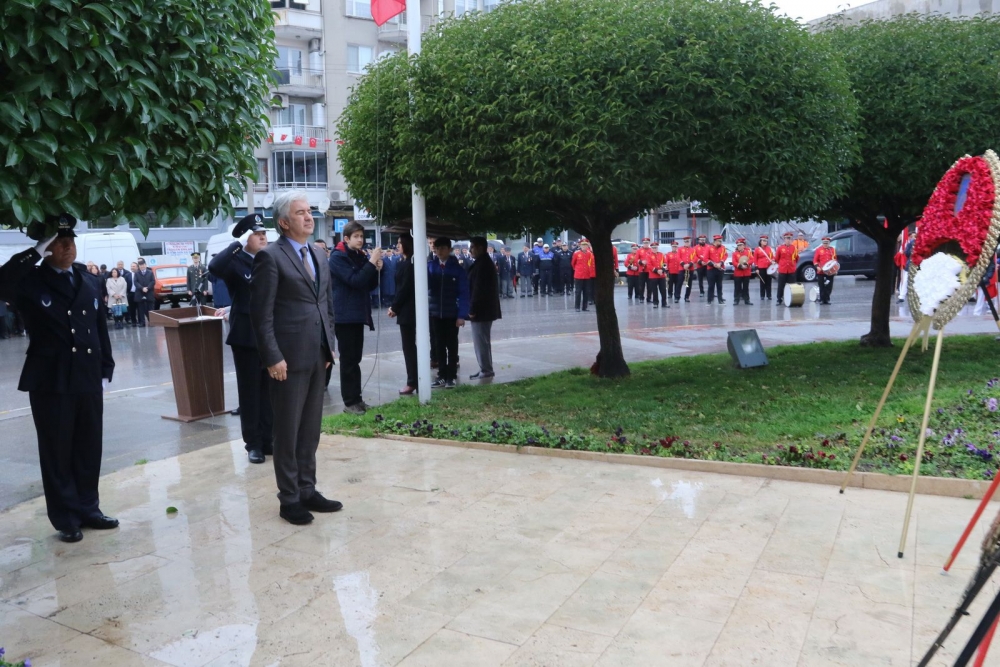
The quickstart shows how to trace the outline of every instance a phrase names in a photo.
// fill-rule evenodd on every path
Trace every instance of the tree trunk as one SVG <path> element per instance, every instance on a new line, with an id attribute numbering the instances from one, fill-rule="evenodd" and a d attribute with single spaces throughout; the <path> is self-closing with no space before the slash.
<path id="1" fill-rule="evenodd" d="M 878 249 L 876 283 L 872 303 L 870 332 L 861 337 L 860 342 L 861 346 L 876 347 L 892 347 L 889 324 L 891 309 L 891 304 L 894 292 L 896 237 L 889 229 L 874 236 Z"/>
<path id="2" fill-rule="evenodd" d="M 590 240 L 595 259 L 596 275 L 594 290 L 600 346 L 598 358 L 598 376 L 608 378 L 614 378 L 628 376 L 630 371 L 624 359 L 618 320 L 614 303 L 615 276 L 617 271 L 617 266 L 613 266 L 613 260 L 611 238 L 612 227 L 603 227 L 591 235 Z"/>

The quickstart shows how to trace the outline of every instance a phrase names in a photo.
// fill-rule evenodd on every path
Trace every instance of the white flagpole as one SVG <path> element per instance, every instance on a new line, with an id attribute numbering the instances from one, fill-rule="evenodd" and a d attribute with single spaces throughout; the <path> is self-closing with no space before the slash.
<path id="1" fill-rule="evenodd" d="M 414 184 L 412 188 L 412 223 L 416 329 L 417 358 L 418 368 L 418 396 L 421 403 L 429 403 L 431 396 L 431 385 L 428 280 L 427 261 L 426 200 Z M 421 17 L 420 0 L 406 0 L 408 35 L 408 50 L 411 55 L 419 54 L 421 49 Z"/>

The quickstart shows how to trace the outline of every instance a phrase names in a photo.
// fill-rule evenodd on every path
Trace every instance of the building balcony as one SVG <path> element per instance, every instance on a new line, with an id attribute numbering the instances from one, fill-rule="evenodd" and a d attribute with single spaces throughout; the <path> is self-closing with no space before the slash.
<path id="1" fill-rule="evenodd" d="M 328 138 L 327 128 L 319 126 L 278 125 L 272 118 L 271 137 L 271 143 L 276 146 L 288 147 L 289 146 L 306 149 L 327 150 Z"/>
<path id="2" fill-rule="evenodd" d="M 322 37 L 323 31 L 323 19 L 322 14 L 315 12 L 303 11 L 292 9 L 279 9 L 274 11 L 275 19 L 275 37 L 280 38 L 286 38 L 302 40 Z"/>
<path id="3" fill-rule="evenodd" d="M 408 25 L 406 11 L 378 27 L 378 40 L 382 42 L 402 44 L 406 44 L 408 40 Z M 426 33 L 432 24 L 432 17 L 426 16 L 421 16 L 421 33 Z"/>
<path id="4" fill-rule="evenodd" d="M 274 86 L 279 94 L 310 99 L 319 99 L 325 97 L 324 73 L 323 69 L 277 69 L 272 71 L 272 78 Z"/>

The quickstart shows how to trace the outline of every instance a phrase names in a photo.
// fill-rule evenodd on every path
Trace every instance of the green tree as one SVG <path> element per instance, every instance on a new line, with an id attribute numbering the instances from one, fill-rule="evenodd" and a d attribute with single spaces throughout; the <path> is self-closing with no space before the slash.
<path id="1" fill-rule="evenodd" d="M 64 211 L 84 220 L 110 215 L 118 222 L 133 221 L 146 233 L 149 212 L 162 223 L 176 217 L 188 219 L 232 208 L 230 196 L 242 193 L 245 179 L 256 175 L 254 149 L 264 138 L 269 75 L 273 67 L 273 13 L 265 0 L 117 0 L 108 3 L 83 0 L 4 0 L 0 9 L 0 165 L 0 220 L 20 227 Z"/>
<path id="2" fill-rule="evenodd" d="M 374 210 L 387 221 L 409 217 L 409 183 L 416 182 L 427 198 L 428 216 L 449 221 L 468 229 L 569 228 L 587 236 L 593 244 L 598 275 L 596 297 L 602 376 L 627 375 L 613 301 L 611 235 L 614 227 L 668 199 L 697 198 L 723 219 L 760 221 L 811 214 L 844 189 L 844 171 L 853 159 L 854 106 L 843 68 L 827 49 L 794 23 L 756 2 L 685 0 L 530 0 L 501 6 L 494 12 L 450 21 L 428 37 L 418 58 L 398 56 L 377 63 L 354 91 L 338 129 L 346 143 L 339 155 L 352 194 L 375 204 Z"/>
<path id="3" fill-rule="evenodd" d="M 827 23 L 818 37 L 842 55 L 859 108 L 859 142 L 861 161 L 848 170 L 851 185 L 846 193 L 834 201 L 831 215 L 844 218 L 878 243 L 878 266 L 869 333 L 861 338 L 862 345 L 890 346 L 889 325 L 895 270 L 893 259 L 899 234 L 920 215 L 938 181 L 955 160 L 966 154 L 977 155 L 1000 145 L 1000 98 L 995 90 L 1000 77 L 1000 17 L 955 20 L 939 16 L 925 17 L 913 14 L 882 21 L 847 24 L 836 18 Z"/>

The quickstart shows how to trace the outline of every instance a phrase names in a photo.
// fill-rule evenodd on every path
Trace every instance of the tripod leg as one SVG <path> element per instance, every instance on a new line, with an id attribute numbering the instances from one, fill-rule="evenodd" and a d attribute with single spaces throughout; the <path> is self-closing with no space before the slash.
<path id="1" fill-rule="evenodd" d="M 955 667 L 966 667 L 973 655 L 980 645 L 1000 614 L 1000 595 L 999 593 L 990 606 L 958 658 L 955 663 Z"/>
<path id="2" fill-rule="evenodd" d="M 998 624 L 996 619 L 980 646 L 974 663 L 974 667 L 983 667 L 985 660 L 987 654 Z"/>
<path id="3" fill-rule="evenodd" d="M 918 667 L 927 667 L 939 648 L 944 645 L 945 641 L 963 616 L 967 615 L 968 610 L 982 589 L 990 579 L 997 566 L 996 562 L 990 562 L 989 564 L 981 566 L 976 572 L 966 591 L 960 604 L 945 627 L 941 632 L 918 665 Z"/>
<path id="4" fill-rule="evenodd" d="M 1000 316 L 987 289 L 984 287 L 980 289 L 984 290 L 983 291 L 985 300 L 988 305 L 998 329 L 1000 329 Z"/>
<path id="5" fill-rule="evenodd" d="M 926 433 L 928 425 L 936 380 L 938 372 L 943 340 L 943 328 L 938 332 L 924 412 L 921 425 L 917 451 L 914 461 L 914 469 L 901 538 L 897 557 L 902 558 L 910 520 L 916 488 L 926 437 Z"/>
<path id="6" fill-rule="evenodd" d="M 995 493 L 997 488 L 1000 483 L 1000 475 L 995 475 L 993 481 L 984 496 L 944 566 L 943 570 L 947 572 L 954 562 L 975 525 Z"/>
<path id="7" fill-rule="evenodd" d="M 845 489 L 856 469 L 865 448 L 872 434 L 879 417 L 909 349 L 920 332 L 920 324 L 916 322 L 906 341 L 883 393 L 866 431 L 861 444 L 857 451 L 840 489 L 840 494 L 844 493 Z"/>

